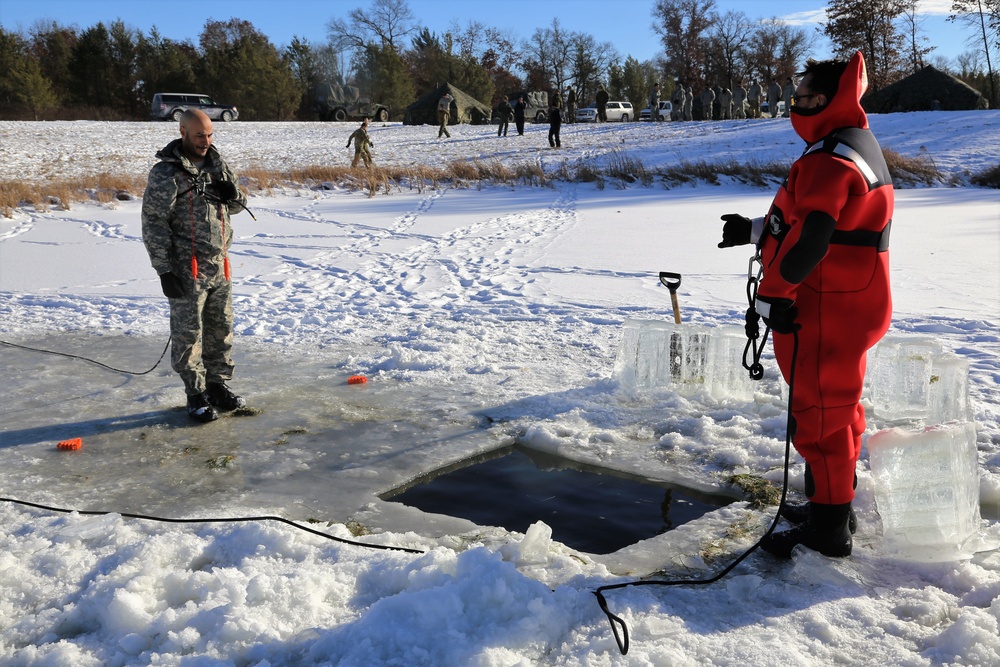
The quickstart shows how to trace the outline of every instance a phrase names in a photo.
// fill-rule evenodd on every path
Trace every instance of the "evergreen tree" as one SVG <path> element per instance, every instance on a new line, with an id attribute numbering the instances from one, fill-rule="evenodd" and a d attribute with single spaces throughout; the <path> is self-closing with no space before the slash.
<path id="1" fill-rule="evenodd" d="M 870 90 L 876 91 L 900 79 L 906 70 L 906 39 L 896 22 L 906 9 L 908 0 L 830 0 L 827 9 L 828 20 L 823 30 L 834 46 L 837 56 L 846 59 L 859 50 L 863 52 L 867 66 Z"/>
<path id="2" fill-rule="evenodd" d="M 98 22 L 95 26 L 85 29 L 80 35 L 72 50 L 72 56 L 69 66 L 72 98 L 75 103 L 96 108 L 112 106 L 114 86 L 112 71 L 113 58 L 110 35 L 103 22 Z"/>
<path id="3" fill-rule="evenodd" d="M 288 61 L 282 56 L 265 35 L 248 22 L 236 18 L 225 22 L 207 21 L 200 37 L 200 43 L 203 56 L 201 81 L 211 95 L 219 101 L 236 105 L 239 109 L 241 118 L 248 120 L 286 120 L 292 118 L 299 107 L 301 96 Z"/>

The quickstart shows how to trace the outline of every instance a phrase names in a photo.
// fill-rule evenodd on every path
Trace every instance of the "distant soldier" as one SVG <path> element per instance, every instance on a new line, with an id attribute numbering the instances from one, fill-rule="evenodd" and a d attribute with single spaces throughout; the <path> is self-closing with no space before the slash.
<path id="1" fill-rule="evenodd" d="M 440 100 L 438 104 L 437 110 L 439 125 L 439 131 L 438 138 L 442 137 L 442 134 L 449 138 L 451 136 L 447 129 L 447 125 L 450 117 L 450 109 L 453 98 L 450 94 L 446 93 Z"/>
<path id="2" fill-rule="evenodd" d="M 683 120 L 688 121 L 693 121 L 693 107 L 694 95 L 692 86 L 688 85 L 685 89 L 683 104 L 684 104 L 683 113 Z"/>
<path id="3" fill-rule="evenodd" d="M 662 120 L 659 111 L 661 95 L 660 92 L 660 84 L 655 82 L 650 93 L 649 100 L 651 120 L 656 121 Z"/>
<path id="4" fill-rule="evenodd" d="M 503 136 L 507 136 L 509 126 L 509 122 L 513 114 L 513 110 L 507 98 L 503 97 L 498 105 L 497 110 L 499 122 L 498 131 L 498 137 Z"/>
<path id="5" fill-rule="evenodd" d="M 702 120 L 712 120 L 713 108 L 713 104 L 715 100 L 715 94 L 711 87 L 706 86 L 701 94 L 702 110 Z"/>
<path id="6" fill-rule="evenodd" d="M 785 106 L 785 110 L 782 115 L 784 117 L 789 117 L 790 111 L 792 104 L 792 100 L 795 90 L 795 85 L 792 78 L 788 77 L 783 88 L 783 97 Z"/>
<path id="7" fill-rule="evenodd" d="M 520 96 L 514 106 L 514 118 L 517 131 L 519 136 L 523 136 L 524 132 L 526 103 L 523 96 Z"/>
<path id="8" fill-rule="evenodd" d="M 548 141 L 551 148 L 561 148 L 561 142 L 560 134 L 562 121 L 561 102 L 559 95 L 555 95 L 552 105 L 549 109 L 549 119 L 550 127 L 548 135 Z"/>
<path id="9" fill-rule="evenodd" d="M 744 86 L 742 82 L 740 82 L 733 92 L 733 98 L 734 118 L 739 119 L 744 119 L 747 117 L 745 108 L 748 91 Z"/>
<path id="10" fill-rule="evenodd" d="M 677 121 L 682 120 L 683 114 L 684 98 L 685 92 L 683 87 L 679 81 L 677 81 L 671 96 L 672 107 L 670 116 L 672 121 Z"/>
<path id="11" fill-rule="evenodd" d="M 782 89 L 775 79 L 772 78 L 767 90 L 767 99 L 769 111 L 772 118 L 777 118 L 779 111 L 779 101 L 782 93 Z"/>
<path id="12" fill-rule="evenodd" d="M 721 105 L 722 89 L 717 83 L 713 88 L 713 92 L 715 96 L 712 111 L 712 117 L 716 120 L 721 119 Z"/>
<path id="13" fill-rule="evenodd" d="M 752 80 L 751 85 L 748 91 L 748 98 L 750 110 L 750 117 L 755 119 L 760 117 L 760 107 L 762 92 L 762 88 L 756 80 Z"/>
<path id="14" fill-rule="evenodd" d="M 353 168 L 357 167 L 359 160 L 362 160 L 367 168 L 372 168 L 372 160 L 369 148 L 373 146 L 367 131 L 369 120 L 367 117 L 362 120 L 361 126 L 352 133 L 349 138 L 346 147 L 350 148 L 352 141 L 354 144 L 355 152 L 351 167 Z"/>
<path id="15" fill-rule="evenodd" d="M 728 120 L 732 118 L 732 114 L 733 94 L 729 88 L 722 88 L 719 101 L 720 111 L 720 119 Z"/>
<path id="16" fill-rule="evenodd" d="M 596 96 L 596 105 L 598 120 L 598 122 L 607 122 L 607 113 L 606 106 L 609 100 L 609 95 L 603 84 L 600 84 Z"/>
<path id="17" fill-rule="evenodd" d="M 576 92 L 572 86 L 567 86 L 566 103 L 566 115 L 565 122 L 574 123 L 577 109 L 577 97 Z"/>

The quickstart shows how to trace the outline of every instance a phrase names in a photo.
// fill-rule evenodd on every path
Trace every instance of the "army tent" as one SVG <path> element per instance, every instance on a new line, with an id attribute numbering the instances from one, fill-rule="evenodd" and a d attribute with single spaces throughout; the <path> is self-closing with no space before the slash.
<path id="1" fill-rule="evenodd" d="M 491 116 L 491 110 L 489 106 L 478 101 L 450 84 L 447 83 L 428 93 L 406 108 L 404 114 L 403 123 L 407 125 L 438 124 L 437 111 L 438 103 L 445 93 L 450 94 L 453 98 L 449 120 L 449 124 L 467 123 L 472 124 L 489 124 Z"/>
<path id="2" fill-rule="evenodd" d="M 863 97 L 861 103 L 866 112 L 875 113 L 883 113 L 936 110 L 970 110 L 987 108 L 987 102 L 978 91 L 956 77 L 928 65 L 917 72 L 878 91 L 873 92 Z"/>

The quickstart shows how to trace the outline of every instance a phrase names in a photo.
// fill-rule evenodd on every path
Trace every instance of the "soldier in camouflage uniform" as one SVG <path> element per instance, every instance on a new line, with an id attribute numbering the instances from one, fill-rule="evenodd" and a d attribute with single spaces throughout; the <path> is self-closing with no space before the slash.
<path id="1" fill-rule="evenodd" d="M 346 148 L 350 148 L 352 141 L 355 147 L 355 152 L 351 167 L 355 168 L 360 160 L 363 160 L 366 167 L 371 168 L 372 164 L 371 154 L 369 150 L 373 145 L 367 132 L 369 122 L 368 118 L 364 118 L 360 127 L 351 134 L 348 140 Z"/>
<path id="2" fill-rule="evenodd" d="M 155 154 L 160 161 L 151 169 L 142 205 L 142 235 L 152 266 L 159 276 L 163 293 L 169 300 L 173 369 L 180 374 L 185 386 L 188 414 L 197 421 L 208 422 L 218 418 L 218 410 L 231 411 L 246 405 L 245 400 L 231 391 L 225 383 L 232 378 L 234 366 L 231 356 L 233 333 L 232 291 L 228 253 L 232 240 L 231 215 L 244 208 L 247 200 L 236 184 L 236 176 L 212 144 L 212 122 L 201 110 L 188 110 L 180 117 L 180 136 Z"/>

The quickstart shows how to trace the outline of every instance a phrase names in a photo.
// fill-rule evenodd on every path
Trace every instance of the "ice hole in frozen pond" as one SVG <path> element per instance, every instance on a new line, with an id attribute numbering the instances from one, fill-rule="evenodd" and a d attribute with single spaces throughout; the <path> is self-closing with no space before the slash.
<path id="1" fill-rule="evenodd" d="M 606 554 L 667 531 L 732 502 L 734 498 L 708 495 L 701 492 L 580 463 L 561 457 L 514 445 L 458 462 L 427 474 L 406 485 L 382 494 L 381 499 L 408 505 L 425 512 L 465 518 L 481 525 L 494 525 L 522 533 L 540 519 L 552 529 L 553 538 L 578 551 L 596 554 Z"/>

